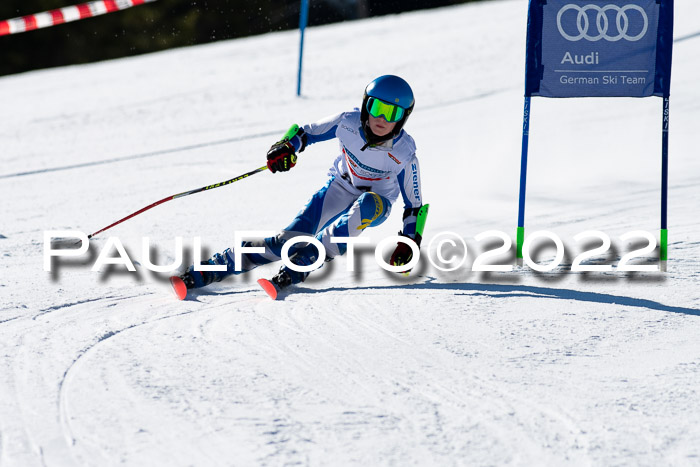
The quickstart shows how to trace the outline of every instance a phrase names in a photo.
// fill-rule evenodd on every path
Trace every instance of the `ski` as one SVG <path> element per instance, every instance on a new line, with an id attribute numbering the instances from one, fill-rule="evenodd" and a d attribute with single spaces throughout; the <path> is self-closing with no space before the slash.
<path id="1" fill-rule="evenodd" d="M 280 290 L 272 281 L 262 278 L 257 281 L 257 282 L 268 295 L 272 300 L 277 300 Z"/>
<path id="2" fill-rule="evenodd" d="M 187 288 L 185 283 L 180 277 L 176 276 L 171 276 L 170 280 L 174 293 L 179 300 L 184 300 L 187 295 Z"/>

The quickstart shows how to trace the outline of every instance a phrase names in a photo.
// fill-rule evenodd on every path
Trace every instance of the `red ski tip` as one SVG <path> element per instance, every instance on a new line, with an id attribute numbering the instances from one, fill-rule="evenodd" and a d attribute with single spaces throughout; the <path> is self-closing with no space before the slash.
<path id="1" fill-rule="evenodd" d="M 173 276 L 169 278 L 175 294 L 179 300 L 184 300 L 187 295 L 187 288 L 184 282 L 179 276 Z"/>
<path id="2" fill-rule="evenodd" d="M 257 282 L 270 297 L 272 300 L 276 300 L 278 295 L 278 291 L 274 284 L 268 280 L 266 279 L 259 279 Z"/>

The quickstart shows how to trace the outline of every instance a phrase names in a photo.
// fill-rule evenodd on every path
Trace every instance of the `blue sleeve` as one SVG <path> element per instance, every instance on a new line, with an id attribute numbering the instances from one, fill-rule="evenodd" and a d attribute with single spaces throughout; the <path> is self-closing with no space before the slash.
<path id="1" fill-rule="evenodd" d="M 420 170 L 418 159 L 414 156 L 402 171 L 397 176 L 397 178 L 404 203 L 404 208 L 406 209 L 419 207 L 423 204 L 422 201 L 421 189 Z"/>
<path id="2" fill-rule="evenodd" d="M 307 144 L 313 144 L 317 142 L 327 141 L 336 137 L 337 124 L 324 133 L 316 135 L 306 133 L 307 137 Z"/>
<path id="3" fill-rule="evenodd" d="M 422 205 L 422 199 L 420 177 L 420 169 L 418 159 L 414 156 L 404 169 L 398 174 L 397 178 L 404 203 L 403 228 L 401 232 L 411 238 L 415 238 L 416 231 L 417 215 L 419 209 Z"/>
<path id="4" fill-rule="evenodd" d="M 327 117 L 317 122 L 309 124 L 303 126 L 304 133 L 303 136 L 306 140 L 306 145 L 314 144 L 315 143 L 330 140 L 336 137 L 336 131 L 341 121 L 344 117 L 346 113 L 341 113 Z M 302 136 L 296 136 L 289 141 L 294 145 L 295 149 L 298 150 L 303 146 Z"/>

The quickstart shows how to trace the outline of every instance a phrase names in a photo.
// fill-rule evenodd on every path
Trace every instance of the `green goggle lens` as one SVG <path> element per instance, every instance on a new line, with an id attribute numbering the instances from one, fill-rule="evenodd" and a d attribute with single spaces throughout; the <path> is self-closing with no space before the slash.
<path id="1" fill-rule="evenodd" d="M 367 101 L 367 110 L 370 115 L 376 118 L 382 116 L 390 123 L 399 121 L 403 118 L 405 110 L 401 107 L 383 101 L 372 97 Z"/>

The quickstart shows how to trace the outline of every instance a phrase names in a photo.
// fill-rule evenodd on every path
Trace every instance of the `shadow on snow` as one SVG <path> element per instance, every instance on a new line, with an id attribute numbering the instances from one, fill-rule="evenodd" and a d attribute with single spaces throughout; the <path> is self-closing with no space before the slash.
<path id="1" fill-rule="evenodd" d="M 318 290 L 302 288 L 297 288 L 292 294 L 309 294 L 340 291 L 385 290 L 447 290 L 467 292 L 477 292 L 469 294 L 458 294 L 456 295 L 483 296 L 494 298 L 528 297 L 535 298 L 545 298 L 618 305 L 662 311 L 696 316 L 700 316 L 700 310 L 698 309 L 665 305 L 656 301 L 617 295 L 568 289 L 506 284 L 451 283 L 435 283 L 432 278 L 426 283 L 418 284 L 357 287 L 336 287 Z"/>

